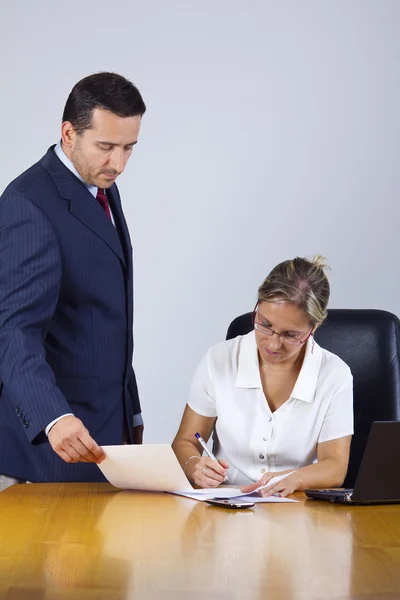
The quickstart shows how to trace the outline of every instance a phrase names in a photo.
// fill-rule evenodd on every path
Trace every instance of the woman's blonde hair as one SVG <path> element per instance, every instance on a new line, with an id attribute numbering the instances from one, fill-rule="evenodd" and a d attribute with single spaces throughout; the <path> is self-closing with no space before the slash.
<path id="1" fill-rule="evenodd" d="M 284 300 L 292 303 L 299 307 L 309 316 L 310 324 L 314 327 L 320 325 L 327 316 L 327 306 L 330 294 L 330 286 L 325 272 L 328 268 L 321 256 L 317 255 L 311 260 L 297 257 L 292 260 L 288 260 L 279 264 L 273 269 L 259 288 L 258 293 L 258 302 Z"/>

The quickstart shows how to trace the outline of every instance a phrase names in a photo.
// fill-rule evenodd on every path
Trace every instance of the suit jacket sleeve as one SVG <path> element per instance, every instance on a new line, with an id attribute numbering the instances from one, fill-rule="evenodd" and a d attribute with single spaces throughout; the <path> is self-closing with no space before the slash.
<path id="1" fill-rule="evenodd" d="M 34 202 L 24 195 L 4 196 L 0 201 L 0 376 L 6 397 L 12 401 L 25 433 L 31 442 L 38 443 L 47 440 L 43 430 L 50 422 L 62 414 L 71 412 L 70 406 L 56 384 L 54 373 L 46 361 L 44 340 L 57 303 L 61 278 L 61 258 L 56 236 L 48 220 Z"/>

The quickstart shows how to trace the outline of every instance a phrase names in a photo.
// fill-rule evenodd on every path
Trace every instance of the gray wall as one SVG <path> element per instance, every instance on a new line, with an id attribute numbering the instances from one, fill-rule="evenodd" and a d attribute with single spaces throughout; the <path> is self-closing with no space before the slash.
<path id="1" fill-rule="evenodd" d="M 83 76 L 101 70 L 116 70 L 136 82 L 148 106 L 137 148 L 119 183 L 135 249 L 136 274 L 135 361 L 145 416 L 148 442 L 170 442 L 178 425 L 193 370 L 206 347 L 224 338 L 227 325 L 234 316 L 253 308 L 257 286 L 277 262 L 298 255 L 323 254 L 331 265 L 332 307 L 374 307 L 400 313 L 398 209 L 400 182 L 400 2 L 396 0 L 279 0 L 201 0 L 84 1 L 22 0 L 2 3 L 0 11 L 1 76 L 1 103 L 0 188 L 43 155 L 49 145 L 57 142 L 63 105 L 73 84 Z"/>

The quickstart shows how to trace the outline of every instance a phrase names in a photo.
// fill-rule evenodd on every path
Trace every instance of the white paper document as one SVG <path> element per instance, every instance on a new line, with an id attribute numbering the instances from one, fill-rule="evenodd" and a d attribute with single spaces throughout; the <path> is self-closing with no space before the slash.
<path id="1" fill-rule="evenodd" d="M 184 473 L 170 445 L 166 444 L 145 444 L 137 445 L 102 446 L 107 458 L 98 466 L 108 481 L 117 488 L 173 493 L 179 495 L 202 501 L 212 498 L 245 498 L 252 502 L 298 502 L 294 500 L 275 496 L 263 498 L 257 494 L 257 490 L 251 494 L 242 494 L 238 488 L 224 487 L 201 489 L 193 488 Z M 269 485 L 285 477 L 286 475 L 270 479 Z"/>
<path id="2" fill-rule="evenodd" d="M 237 488 L 222 487 L 214 488 L 193 489 L 191 493 L 174 491 L 173 493 L 198 500 L 205 500 L 211 498 L 240 498 L 244 501 L 254 502 L 258 503 L 263 502 L 299 502 L 293 499 L 283 498 L 276 496 L 271 496 L 265 497 L 259 496 L 258 491 L 277 483 L 292 473 L 292 472 L 272 478 L 265 486 L 260 486 L 250 493 L 243 493 Z"/>
<path id="3" fill-rule="evenodd" d="M 166 444 L 143 444 L 137 445 L 102 446 L 107 458 L 98 466 L 108 481 L 117 488 L 143 490 L 150 491 L 171 492 L 179 490 L 191 492 L 193 489 L 185 475 L 170 445 Z"/>

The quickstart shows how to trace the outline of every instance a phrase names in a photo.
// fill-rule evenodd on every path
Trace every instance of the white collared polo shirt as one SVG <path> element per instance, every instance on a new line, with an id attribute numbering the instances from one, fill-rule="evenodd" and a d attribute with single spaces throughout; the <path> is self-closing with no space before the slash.
<path id="1" fill-rule="evenodd" d="M 230 484 L 243 484 L 260 479 L 265 472 L 277 472 L 309 465 L 317 461 L 317 444 L 353 434 L 353 381 L 350 369 L 339 357 L 322 348 L 316 342 L 312 352 L 312 337 L 308 340 L 302 367 L 290 397 L 284 404 L 272 413 L 263 392 L 259 369 L 258 354 L 254 330 L 248 334 L 218 344 L 210 348 L 200 362 L 193 378 L 188 401 L 190 408 L 200 415 L 217 418 L 214 435 L 214 451 L 217 457 L 225 459 L 231 464 L 228 474 Z"/>

